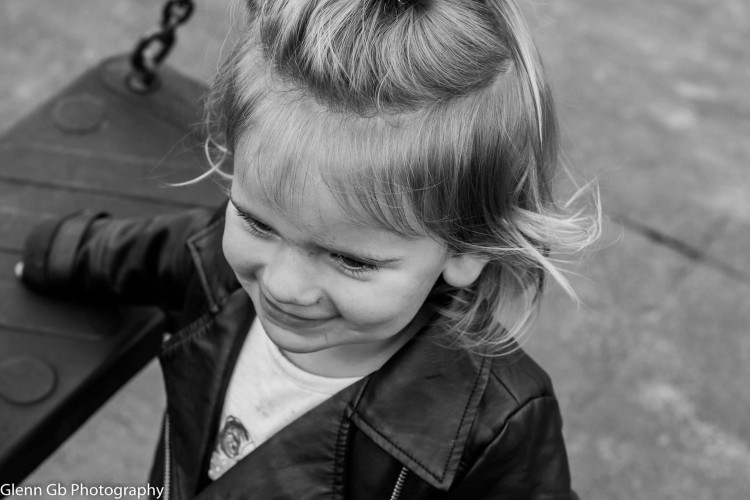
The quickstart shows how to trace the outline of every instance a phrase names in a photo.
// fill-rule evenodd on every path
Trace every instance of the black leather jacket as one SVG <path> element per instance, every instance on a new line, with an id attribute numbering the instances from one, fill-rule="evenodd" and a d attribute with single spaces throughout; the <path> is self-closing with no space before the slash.
<path id="1" fill-rule="evenodd" d="M 168 400 L 167 415 L 151 483 L 167 485 L 169 498 L 346 499 L 358 500 L 419 499 L 573 499 L 558 406 L 548 375 L 522 351 L 507 357 L 487 358 L 461 350 L 443 348 L 430 341 L 430 330 L 427 326 L 375 373 L 348 387 L 277 433 L 213 483 L 206 473 L 227 385 L 241 346 L 254 315 L 252 304 L 222 255 L 223 209 L 214 214 L 196 210 L 146 219 L 119 220 L 82 213 L 34 230 L 26 249 L 24 281 L 39 289 L 111 296 L 126 302 L 157 305 L 168 314 L 171 335 L 160 352 Z"/>

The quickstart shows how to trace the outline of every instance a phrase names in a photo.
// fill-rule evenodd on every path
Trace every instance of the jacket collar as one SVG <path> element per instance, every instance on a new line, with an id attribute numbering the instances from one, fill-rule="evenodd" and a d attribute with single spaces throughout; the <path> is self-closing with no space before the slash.
<path id="1" fill-rule="evenodd" d="M 398 352 L 379 370 L 371 375 L 366 386 L 351 410 L 351 418 L 357 427 L 383 449 L 433 487 L 442 490 L 448 490 L 454 479 L 483 393 L 489 377 L 491 363 L 485 358 L 459 350 L 443 348 L 430 339 L 430 328 L 425 328 Z"/>

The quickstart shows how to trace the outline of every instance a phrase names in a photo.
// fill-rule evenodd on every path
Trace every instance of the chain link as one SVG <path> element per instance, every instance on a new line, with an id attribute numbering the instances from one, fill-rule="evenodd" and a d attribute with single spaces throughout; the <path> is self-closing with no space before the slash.
<path id="1" fill-rule="evenodd" d="M 163 9 L 162 14 L 160 29 L 140 40 L 136 46 L 131 56 L 132 71 L 127 80 L 128 87 L 134 92 L 143 93 L 151 92 L 157 89 L 159 85 L 157 70 L 159 66 L 166 58 L 170 52 L 176 40 L 176 29 L 188 21 L 194 11 L 194 4 L 192 0 L 168 0 Z"/>

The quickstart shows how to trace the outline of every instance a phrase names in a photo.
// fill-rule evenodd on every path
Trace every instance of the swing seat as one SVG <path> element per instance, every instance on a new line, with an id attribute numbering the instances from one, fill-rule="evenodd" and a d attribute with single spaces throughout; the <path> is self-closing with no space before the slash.
<path id="1" fill-rule="evenodd" d="M 164 66 L 160 72 L 160 85 L 153 93 L 134 93 L 125 82 L 130 72 L 129 56 L 116 56 L 86 72 L 0 138 L 0 335 L 0 477 L 3 483 L 19 483 L 125 383 L 155 356 L 162 338 L 163 318 L 156 309 L 119 307 L 111 304 L 92 304 L 44 297 L 27 290 L 12 273 L 29 231 L 40 222 L 82 209 L 107 211 L 116 216 L 143 216 L 201 206 L 216 206 L 224 199 L 220 189 L 208 182 L 177 189 L 166 185 L 191 179 L 205 171 L 202 142 L 197 132 L 204 86 Z"/>

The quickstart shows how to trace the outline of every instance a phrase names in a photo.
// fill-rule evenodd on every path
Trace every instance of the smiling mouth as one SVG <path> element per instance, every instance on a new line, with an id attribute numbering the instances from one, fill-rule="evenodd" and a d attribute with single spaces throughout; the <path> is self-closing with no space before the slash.
<path id="1" fill-rule="evenodd" d="M 268 319 L 275 323 L 285 326 L 315 326 L 329 321 L 335 317 L 327 317 L 321 318 L 300 316 L 285 310 L 270 299 L 261 291 L 260 296 L 261 307 Z"/>

